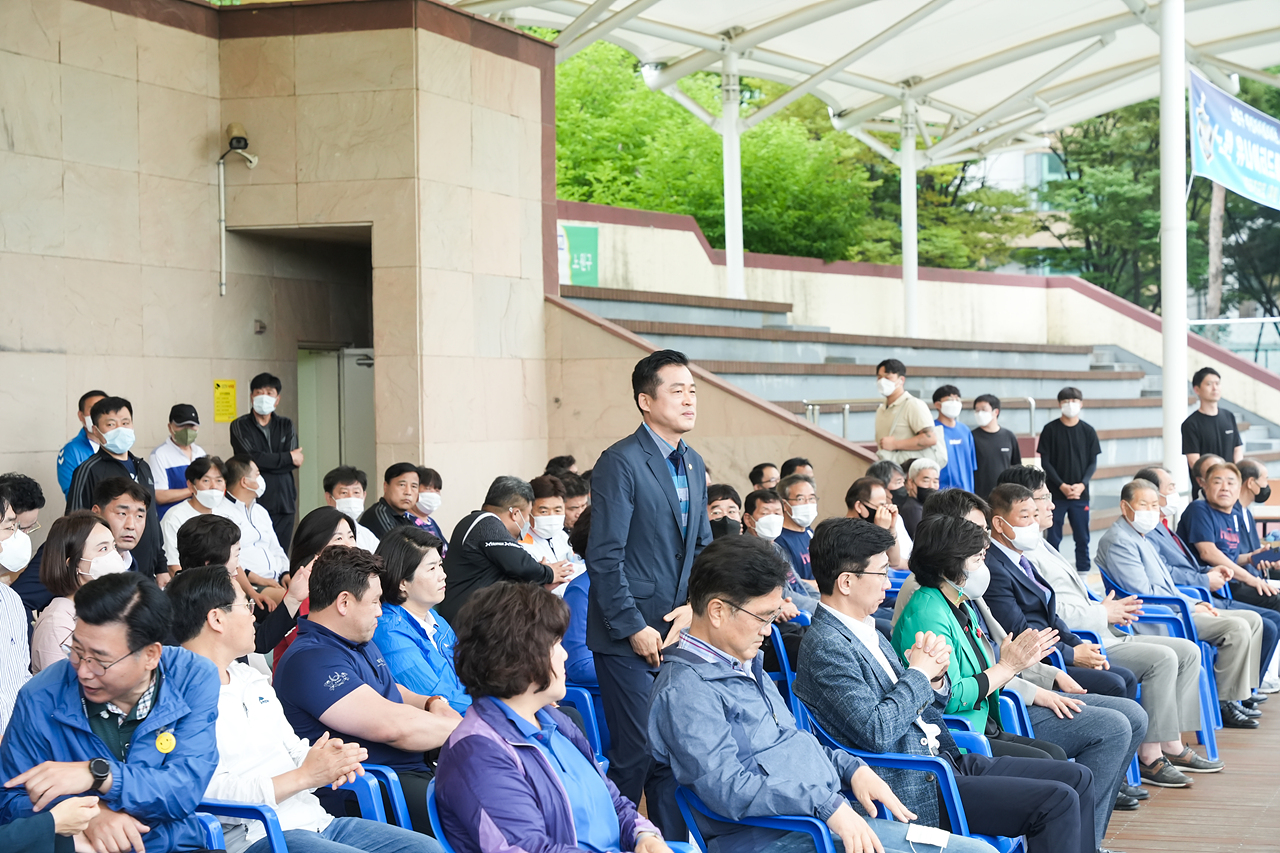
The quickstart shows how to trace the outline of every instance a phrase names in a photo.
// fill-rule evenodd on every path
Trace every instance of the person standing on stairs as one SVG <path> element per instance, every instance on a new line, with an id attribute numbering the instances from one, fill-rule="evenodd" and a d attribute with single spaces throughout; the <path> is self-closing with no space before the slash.
<path id="1" fill-rule="evenodd" d="M 1197 410 L 1188 415 L 1182 425 L 1182 451 L 1186 458 L 1190 470 L 1204 454 L 1214 454 L 1238 464 L 1244 456 L 1244 443 L 1233 413 L 1218 406 L 1221 396 L 1221 376 L 1213 367 L 1202 367 L 1193 374 L 1193 389 L 1200 402 Z M 1191 479 L 1192 501 L 1200 497 L 1201 488 L 1193 472 Z"/>
<path id="2" fill-rule="evenodd" d="M 1047 532 L 1046 539 L 1056 550 L 1061 545 L 1064 519 L 1069 518 L 1075 546 L 1075 560 L 1078 573 L 1087 574 L 1090 570 L 1089 541 L 1089 483 L 1096 469 L 1101 449 L 1096 430 L 1080 418 L 1083 394 L 1078 388 L 1064 387 L 1057 395 L 1061 417 L 1046 424 L 1039 438 L 1038 450 L 1049 487 L 1054 494 L 1053 524 Z"/>

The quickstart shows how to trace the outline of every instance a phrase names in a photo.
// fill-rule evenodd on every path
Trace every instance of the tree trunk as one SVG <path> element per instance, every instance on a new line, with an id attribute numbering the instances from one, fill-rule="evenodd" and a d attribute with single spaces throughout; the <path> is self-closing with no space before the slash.
<path id="1" fill-rule="evenodd" d="M 1212 185 L 1211 202 L 1208 227 L 1208 286 L 1206 311 L 1207 319 L 1216 319 L 1220 316 L 1223 293 L 1223 227 L 1225 208 L 1225 187 L 1215 182 Z M 1218 340 L 1220 326 L 1206 327 L 1211 340 Z"/>

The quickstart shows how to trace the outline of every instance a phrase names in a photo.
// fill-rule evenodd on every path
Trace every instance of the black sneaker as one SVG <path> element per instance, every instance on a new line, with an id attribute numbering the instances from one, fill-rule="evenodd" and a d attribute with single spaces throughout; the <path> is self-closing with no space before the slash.
<path id="1" fill-rule="evenodd" d="M 1223 761 L 1203 757 L 1194 752 L 1190 747 L 1184 747 L 1183 752 L 1177 755 L 1165 753 L 1164 757 L 1176 768 L 1184 773 L 1213 773 L 1220 772 L 1225 766 Z"/>
<path id="2" fill-rule="evenodd" d="M 1233 703 L 1245 716 L 1251 719 L 1255 719 L 1262 716 L 1262 711 L 1253 707 L 1246 705 L 1247 700 L 1242 700 Z"/>
<path id="3" fill-rule="evenodd" d="M 1259 723 L 1245 714 L 1243 709 L 1236 703 L 1222 701 L 1220 705 L 1224 728 L 1255 729 L 1259 727 Z"/>
<path id="4" fill-rule="evenodd" d="M 1259 689 L 1254 689 L 1248 700 L 1258 704 L 1264 703 L 1268 700 L 1268 696 L 1260 691 Z"/>
<path id="5" fill-rule="evenodd" d="M 1141 786 L 1130 785 L 1126 783 L 1122 783 L 1120 787 L 1120 792 L 1126 795 L 1134 798 L 1140 801 L 1144 801 L 1150 799 L 1150 793 Z"/>
<path id="6" fill-rule="evenodd" d="M 1137 810 L 1140 804 L 1136 798 L 1130 797 L 1122 793 L 1118 793 L 1116 799 L 1114 810 L 1128 811 Z"/>
<path id="7" fill-rule="evenodd" d="M 1139 762 L 1140 774 L 1144 783 L 1159 787 L 1176 788 L 1184 788 L 1192 786 L 1192 780 L 1173 766 L 1167 758 L 1161 756 L 1148 765 Z"/>
<path id="8" fill-rule="evenodd" d="M 1260 707 L 1261 703 L 1257 698 L 1259 694 L 1256 694 L 1246 699 L 1240 700 L 1240 704 L 1247 710 L 1256 711 L 1260 714 L 1262 709 Z M 1267 697 L 1263 697 L 1264 701 Z"/>

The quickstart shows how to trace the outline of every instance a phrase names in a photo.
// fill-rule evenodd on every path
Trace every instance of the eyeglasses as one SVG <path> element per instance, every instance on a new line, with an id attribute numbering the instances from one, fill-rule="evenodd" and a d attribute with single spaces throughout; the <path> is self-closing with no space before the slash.
<path id="1" fill-rule="evenodd" d="M 787 501 L 790 505 L 805 504 L 816 504 L 817 500 L 816 495 L 810 495 L 797 498 L 798 499 L 788 499 Z"/>
<path id="2" fill-rule="evenodd" d="M 889 577 L 889 572 L 873 572 L 865 571 L 861 573 L 852 573 L 856 575 L 854 576 L 863 577 L 871 576 L 874 577 Z"/>
<path id="3" fill-rule="evenodd" d="M 255 610 L 256 606 L 256 602 L 251 599 L 241 602 L 235 602 L 222 608 L 228 612 L 231 612 L 234 608 L 243 606 L 246 607 L 247 611 L 252 614 Z"/>
<path id="4" fill-rule="evenodd" d="M 716 599 L 739 612 L 745 613 L 762 624 L 767 624 L 771 625 L 782 612 L 780 608 L 765 616 L 761 616 L 737 605 L 722 599 Z"/>
<path id="5" fill-rule="evenodd" d="M 1047 491 L 1040 493 L 1033 494 L 1033 498 L 1036 502 L 1045 503 L 1050 501 L 1052 497 L 1051 493 Z"/>
<path id="6" fill-rule="evenodd" d="M 104 663 L 94 658 L 85 655 L 73 645 L 63 644 L 62 648 L 68 655 L 69 662 L 75 670 L 79 670 L 82 663 L 88 664 L 90 672 L 95 676 L 100 677 L 105 675 L 106 671 L 127 658 L 133 656 L 136 652 L 129 652 L 116 660 L 109 663 Z"/>
<path id="7" fill-rule="evenodd" d="M 21 531 L 29 535 L 41 529 L 41 524 L 37 521 L 26 527 L 18 527 Z"/>

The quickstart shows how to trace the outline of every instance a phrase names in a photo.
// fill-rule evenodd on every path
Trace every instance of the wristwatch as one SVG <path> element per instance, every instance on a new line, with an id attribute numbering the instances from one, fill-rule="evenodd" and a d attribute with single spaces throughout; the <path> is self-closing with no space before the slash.
<path id="1" fill-rule="evenodd" d="M 89 761 L 89 768 L 93 779 L 92 790 L 98 791 L 103 783 L 111 774 L 111 766 L 109 762 L 102 758 L 94 758 Z"/>

